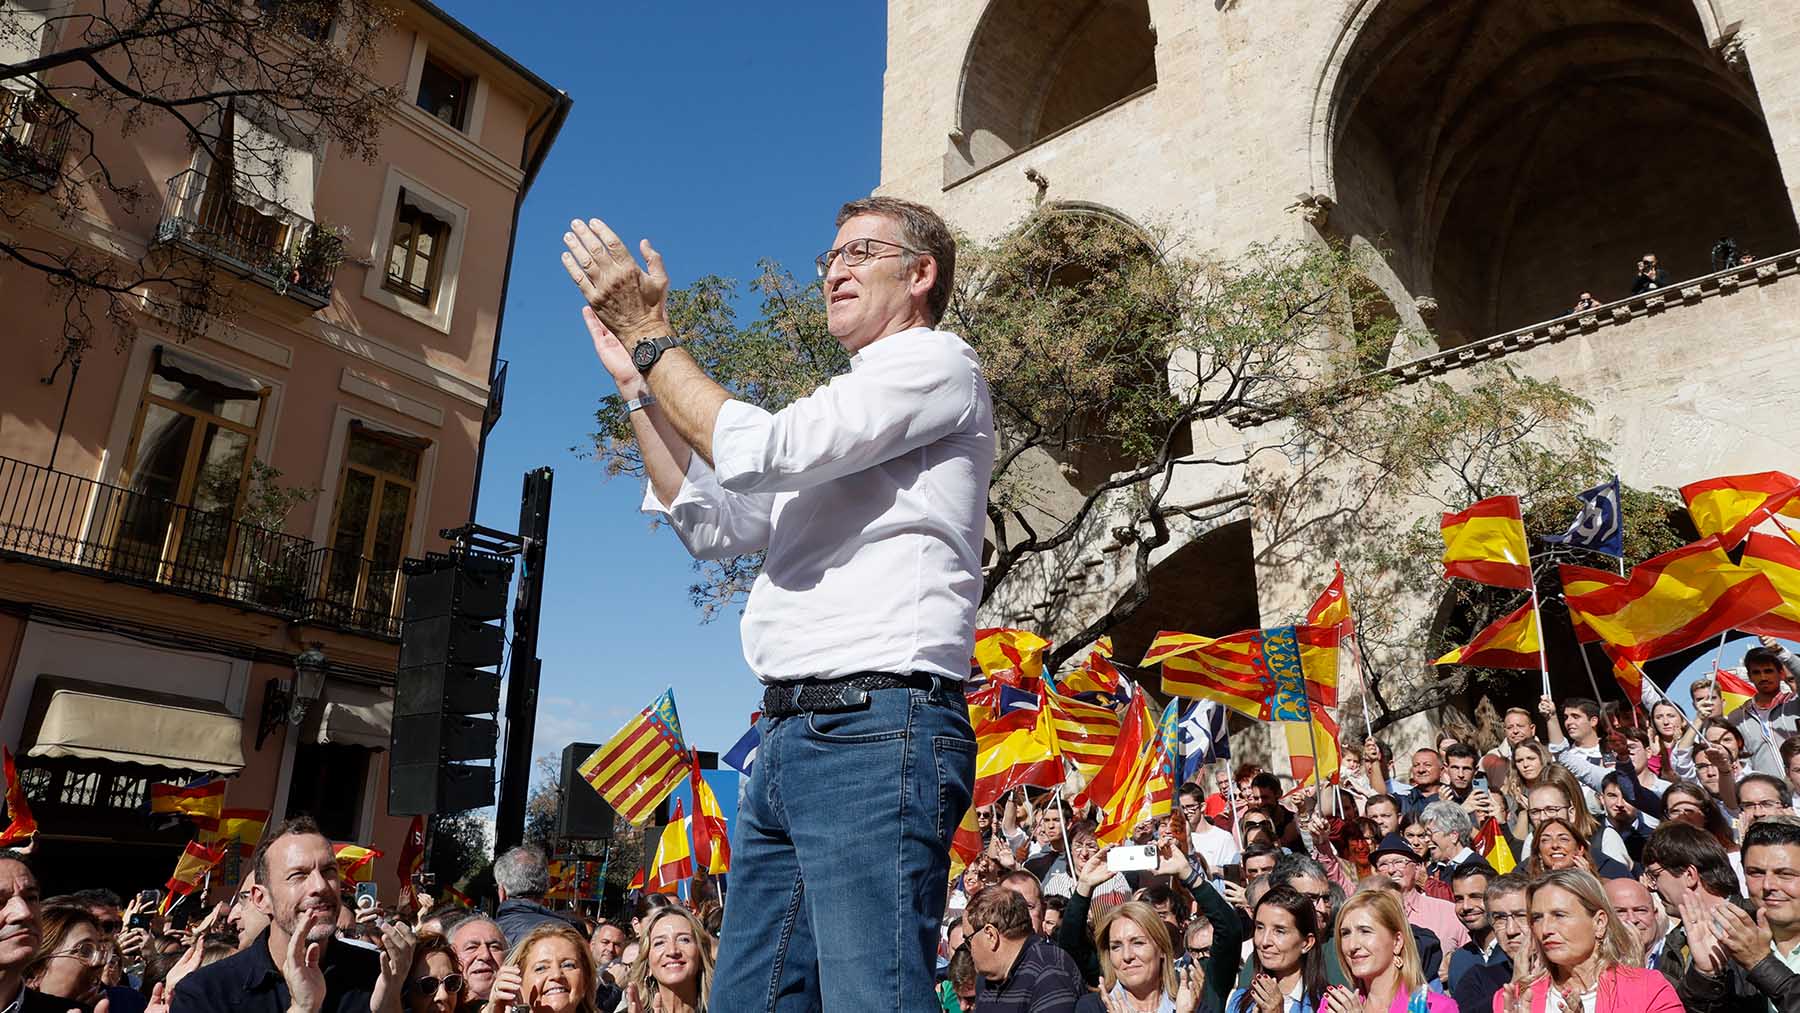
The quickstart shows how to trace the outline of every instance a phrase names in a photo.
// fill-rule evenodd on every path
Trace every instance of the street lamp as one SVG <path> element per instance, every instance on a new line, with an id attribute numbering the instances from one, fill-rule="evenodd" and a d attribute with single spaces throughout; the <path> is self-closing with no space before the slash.
<path id="1" fill-rule="evenodd" d="M 266 684 L 264 701 L 255 748 L 261 749 L 268 735 L 281 725 L 297 726 L 303 722 L 310 707 L 321 696 L 329 665 L 328 659 L 320 644 L 312 643 L 296 655 L 293 662 L 294 676 L 289 682 L 273 676 Z"/>

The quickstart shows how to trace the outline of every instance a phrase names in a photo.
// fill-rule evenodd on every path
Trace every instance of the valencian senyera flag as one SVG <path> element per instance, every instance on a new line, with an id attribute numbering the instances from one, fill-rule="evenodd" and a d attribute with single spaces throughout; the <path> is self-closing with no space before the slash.
<path id="1" fill-rule="evenodd" d="M 1100 769 L 1073 802 L 1078 809 L 1091 801 L 1103 811 L 1095 836 L 1102 845 L 1119 843 L 1126 839 L 1141 820 L 1153 814 L 1153 782 L 1162 776 L 1163 763 L 1156 724 L 1149 713 L 1145 693 L 1138 691 L 1122 716 L 1122 728 L 1118 746 L 1112 758 Z M 1165 799 L 1163 807 L 1166 813 L 1168 804 Z"/>
<path id="2" fill-rule="evenodd" d="M 1007 628 L 977 629 L 971 665 L 979 670 L 984 678 L 1020 686 L 1040 680 L 1044 672 L 1043 656 L 1051 643 L 1030 631 Z"/>
<path id="3" fill-rule="evenodd" d="M 1514 496 L 1496 496 L 1482 500 L 1459 512 L 1446 512 L 1442 515 L 1441 531 L 1445 546 L 1443 557 L 1446 578 L 1459 577 L 1494 586 L 1528 590 L 1532 585 L 1529 556 L 1518 498 Z"/>
<path id="4" fill-rule="evenodd" d="M 1743 566 L 1755 569 L 1767 576 L 1782 598 L 1782 604 L 1764 615 L 1737 627 L 1746 632 L 1792 640 L 1800 640 L 1800 543 L 1762 532 L 1751 532 L 1746 542 L 1741 560 Z"/>
<path id="5" fill-rule="evenodd" d="M 595 750 L 578 768 L 582 778 L 624 818 L 640 827 L 653 817 L 658 806 L 687 775 L 688 750 L 683 738 L 672 689 L 668 689 L 623 727 L 609 741 Z"/>
<path id="6" fill-rule="evenodd" d="M 1074 764 L 1084 778 L 1091 778 L 1113 753 L 1120 733 L 1120 718 L 1112 708 L 1072 698 L 1045 687 L 1043 701 L 1049 710 L 1058 753 Z"/>
<path id="7" fill-rule="evenodd" d="M 1538 670 L 1542 665 L 1540 633 L 1535 610 L 1528 601 L 1516 610 L 1496 620 L 1475 635 L 1467 645 L 1454 649 L 1435 660 L 1437 665 L 1458 664 L 1481 667 Z"/>
<path id="8" fill-rule="evenodd" d="M 1539 536 L 1542 541 L 1570 546 L 1617 557 L 1623 557 L 1623 528 L 1619 481 L 1616 476 L 1608 482 L 1577 494 L 1581 506 L 1569 527 L 1563 534 Z"/>
<path id="9" fill-rule="evenodd" d="M 1732 564 L 1716 537 L 1709 537 L 1648 560 L 1633 569 L 1626 583 L 1575 593 L 1565 586 L 1565 601 L 1572 615 L 1623 659 L 1642 663 L 1687 648 L 1750 622 L 1781 606 L 1783 600 L 1768 576 L 1755 569 Z"/>
<path id="10" fill-rule="evenodd" d="M 1341 765 L 1338 741 L 1341 730 L 1329 711 L 1322 707 L 1311 708 L 1311 720 L 1304 722 L 1280 722 L 1289 751 L 1291 772 L 1296 784 L 1303 785 L 1316 777 L 1321 782 L 1328 782 L 1339 772 Z"/>
<path id="11" fill-rule="evenodd" d="M 1162 665 L 1162 691 L 1171 695 L 1210 699 L 1261 721 L 1308 721 L 1310 703 L 1329 708 L 1337 704 L 1337 657 L 1340 635 L 1337 627 L 1304 625 L 1245 631 L 1214 639 L 1164 630 L 1153 641 L 1141 666 Z"/>
<path id="12" fill-rule="evenodd" d="M 1779 470 L 1754 474 L 1719 477 L 1697 482 L 1681 487 L 1680 491 L 1695 525 L 1702 536 L 1717 535 L 1720 545 L 1728 550 L 1736 547 L 1752 529 L 1776 513 L 1800 519 L 1800 480 Z"/>

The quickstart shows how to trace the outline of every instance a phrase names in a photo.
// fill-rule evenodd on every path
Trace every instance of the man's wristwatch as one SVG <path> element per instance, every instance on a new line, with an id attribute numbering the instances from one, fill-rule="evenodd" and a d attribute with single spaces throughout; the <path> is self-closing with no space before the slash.
<path id="1" fill-rule="evenodd" d="M 674 336 L 666 335 L 640 341 L 631 350 L 632 361 L 641 373 L 647 375 L 666 350 L 680 343 Z"/>

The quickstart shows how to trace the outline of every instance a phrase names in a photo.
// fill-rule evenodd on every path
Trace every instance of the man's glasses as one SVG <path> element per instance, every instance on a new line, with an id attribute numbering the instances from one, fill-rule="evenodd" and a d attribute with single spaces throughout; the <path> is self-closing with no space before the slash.
<path id="1" fill-rule="evenodd" d="M 1191 947 L 1186 947 L 1186 953 L 1191 957 L 1197 960 L 1203 960 L 1208 958 L 1211 952 L 1210 947 Z"/>
<path id="2" fill-rule="evenodd" d="M 1562 816 L 1571 810 L 1569 806 L 1552 806 L 1550 807 L 1542 807 L 1530 808 L 1527 813 L 1532 820 L 1542 820 Z"/>
<path id="3" fill-rule="evenodd" d="M 88 967 L 95 968 L 102 966 L 112 958 L 114 952 L 113 947 L 96 943 L 92 941 L 83 941 L 68 949 L 54 952 L 49 956 L 56 957 L 71 957 Z"/>
<path id="4" fill-rule="evenodd" d="M 1528 913 L 1523 911 L 1517 912 L 1490 912 L 1489 916 L 1491 923 L 1497 925 L 1509 923 L 1527 924 L 1529 917 Z"/>
<path id="5" fill-rule="evenodd" d="M 922 256 L 926 251 L 915 250 L 897 243 L 871 238 L 859 238 L 821 254 L 814 258 L 818 276 L 823 279 L 830 269 L 832 262 L 841 255 L 846 267 L 858 267 L 872 260 L 909 254 Z M 901 252 L 891 253 L 878 253 L 876 247 L 891 248 Z"/>
<path id="6" fill-rule="evenodd" d="M 434 976 L 423 976 L 412 981 L 409 986 L 418 994 L 435 994 L 441 986 L 453 995 L 460 995 L 464 986 L 464 976 L 459 973 L 452 973 L 441 978 Z"/>

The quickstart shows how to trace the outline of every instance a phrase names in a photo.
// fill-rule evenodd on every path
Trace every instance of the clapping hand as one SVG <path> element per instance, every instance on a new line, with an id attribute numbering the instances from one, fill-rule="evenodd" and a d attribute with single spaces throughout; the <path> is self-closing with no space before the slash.
<path id="1" fill-rule="evenodd" d="M 1695 891 L 1689 889 L 1679 905 L 1683 927 L 1687 934 L 1694 968 L 1705 975 L 1716 976 L 1723 970 L 1726 953 L 1715 931 L 1715 923 L 1711 909 L 1718 904 L 1709 904 Z"/>
<path id="2" fill-rule="evenodd" d="M 1771 933 L 1766 913 L 1760 910 L 1754 919 L 1731 903 L 1720 903 L 1713 910 L 1713 933 L 1733 960 L 1747 970 L 1771 953 Z"/>
<path id="3" fill-rule="evenodd" d="M 509 963 L 504 965 L 497 971 L 494 983 L 490 991 L 488 1008 L 498 1010 L 503 1009 L 517 1002 L 523 991 L 523 978 L 522 969 L 516 965 Z"/>
<path id="4" fill-rule="evenodd" d="M 377 943 L 380 949 L 380 969 L 371 994 L 370 1005 L 371 1013 L 399 1013 L 403 981 L 411 968 L 413 950 L 417 940 L 411 928 L 402 922 L 391 922 L 381 926 Z"/>
<path id="5" fill-rule="evenodd" d="M 1335 985 L 1327 987 L 1324 995 L 1325 1009 L 1320 1013 L 1362 1013 L 1362 1004 L 1355 994 L 1345 986 Z"/>
<path id="6" fill-rule="evenodd" d="M 1194 1013 L 1199 1009 L 1204 998 L 1205 971 L 1200 961 L 1192 959 L 1185 968 L 1177 972 L 1177 986 L 1174 998 L 1177 1013 Z M 1279 1005 L 1274 1013 L 1281 1013 Z"/>
<path id="7" fill-rule="evenodd" d="M 305 913 L 289 939 L 286 956 L 281 972 L 290 994 L 289 1013 L 319 1013 L 323 1006 L 326 988 L 322 967 L 323 943 L 309 941 L 308 936 L 315 927 L 327 924 L 326 920 L 317 909 Z"/>
<path id="8" fill-rule="evenodd" d="M 1250 996 L 1253 1007 L 1258 1013 L 1283 1013 L 1285 999 L 1275 978 L 1267 974 L 1257 974 L 1252 980 L 1250 987 Z"/>
<path id="9" fill-rule="evenodd" d="M 602 324 L 618 336 L 627 349 L 641 340 L 671 330 L 663 305 L 670 282 L 662 258 L 646 238 L 639 245 L 647 270 L 641 268 L 627 247 L 603 221 L 595 218 L 584 221 L 573 221 L 563 238 L 567 250 L 561 257 L 565 268 Z"/>

